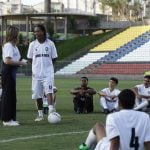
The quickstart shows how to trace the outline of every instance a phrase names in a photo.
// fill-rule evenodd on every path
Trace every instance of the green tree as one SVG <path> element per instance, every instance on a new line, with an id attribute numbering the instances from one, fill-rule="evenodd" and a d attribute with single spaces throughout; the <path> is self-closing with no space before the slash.
<path id="1" fill-rule="evenodd" d="M 127 20 L 131 19 L 130 15 L 131 16 L 130 12 L 131 13 L 132 11 L 132 15 L 134 16 L 135 19 L 135 15 L 137 18 L 139 14 L 142 9 L 141 5 L 140 0 L 135 0 L 133 5 L 132 3 L 131 5 L 131 1 L 129 0 L 99 0 L 99 2 L 101 2 L 102 6 L 101 10 L 102 9 L 104 13 L 107 5 L 108 6 L 112 8 L 112 15 L 115 21 L 116 20 Z"/>
<path id="2" fill-rule="evenodd" d="M 135 21 L 138 20 L 140 14 L 143 10 L 143 9 L 139 0 L 135 0 L 134 5 L 131 6 L 132 16 Z"/>

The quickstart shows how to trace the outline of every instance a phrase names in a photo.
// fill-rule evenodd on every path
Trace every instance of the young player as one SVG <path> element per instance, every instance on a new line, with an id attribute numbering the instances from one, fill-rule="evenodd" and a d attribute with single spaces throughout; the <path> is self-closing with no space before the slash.
<path id="1" fill-rule="evenodd" d="M 103 111 L 106 115 L 107 114 L 116 110 L 118 106 L 118 95 L 120 92 L 120 90 L 118 89 L 116 89 L 116 87 L 118 83 L 118 79 L 114 77 L 112 77 L 109 79 L 108 88 L 105 88 L 98 93 L 101 97 L 100 98 L 100 103 L 103 109 Z"/>
<path id="2" fill-rule="evenodd" d="M 145 145 L 145 150 L 150 150 L 150 120 L 149 115 L 143 112 L 141 112 L 133 110 L 133 109 L 135 102 L 135 95 L 133 91 L 129 89 L 125 89 L 118 95 L 119 99 L 119 105 L 120 111 L 108 115 L 106 119 L 106 131 L 102 124 L 98 123 L 91 129 L 86 140 L 85 144 L 82 145 L 78 148 L 81 150 L 85 147 L 87 147 L 90 149 L 91 145 L 95 142 L 97 142 L 97 144 L 95 148 L 95 150 L 143 150 Z"/>
<path id="3" fill-rule="evenodd" d="M 51 40 L 47 39 L 46 32 L 46 30 L 44 26 L 40 24 L 39 24 L 34 27 L 34 32 L 36 39 L 32 42 L 30 43 L 28 51 L 27 57 L 32 63 L 32 99 L 35 99 L 38 111 L 38 116 L 35 120 L 35 121 L 39 121 L 43 120 L 43 101 L 42 103 L 43 93 L 45 93 L 46 94 L 48 102 L 49 113 L 55 111 L 53 97 L 53 93 L 54 73 L 54 68 L 53 64 L 54 64 L 57 58 L 57 52 L 54 44 Z"/>
<path id="4" fill-rule="evenodd" d="M 136 85 L 133 89 L 136 95 L 136 107 L 133 109 L 138 110 L 146 110 L 148 105 L 149 105 L 150 99 L 150 75 L 145 75 L 144 78 L 144 83 L 139 85 Z"/>

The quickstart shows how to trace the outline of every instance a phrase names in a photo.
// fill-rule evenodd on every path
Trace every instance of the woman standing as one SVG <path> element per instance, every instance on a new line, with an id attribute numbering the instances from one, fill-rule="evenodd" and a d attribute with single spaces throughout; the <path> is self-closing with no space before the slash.
<path id="1" fill-rule="evenodd" d="M 16 75 L 17 69 L 19 66 L 23 66 L 26 65 L 26 62 L 22 61 L 20 61 L 21 55 L 20 57 L 20 53 L 16 45 L 17 43 L 18 36 L 19 32 L 18 28 L 17 28 L 13 26 L 9 26 L 6 32 L 6 42 L 3 46 L 2 51 L 2 96 L 1 113 L 1 117 L 4 126 L 18 126 L 20 122 L 16 121 Z"/>

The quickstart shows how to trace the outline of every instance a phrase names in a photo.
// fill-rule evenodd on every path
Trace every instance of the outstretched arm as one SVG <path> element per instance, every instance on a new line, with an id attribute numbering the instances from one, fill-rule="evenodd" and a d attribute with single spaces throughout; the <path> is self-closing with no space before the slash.
<path id="1" fill-rule="evenodd" d="M 100 91 L 98 93 L 99 96 L 105 96 L 103 97 L 107 96 L 104 92 Z"/>
<path id="2" fill-rule="evenodd" d="M 14 66 L 24 66 L 28 64 L 22 61 L 15 61 L 10 58 L 11 57 L 6 57 L 5 60 L 5 64 L 11 65 Z"/>
<path id="3" fill-rule="evenodd" d="M 74 95 L 79 94 L 80 90 L 76 89 L 72 89 L 71 91 L 70 89 L 70 93 Z"/>

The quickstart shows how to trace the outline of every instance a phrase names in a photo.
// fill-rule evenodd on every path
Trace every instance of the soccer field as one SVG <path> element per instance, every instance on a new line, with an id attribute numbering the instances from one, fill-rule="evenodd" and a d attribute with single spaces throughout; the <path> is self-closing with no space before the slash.
<path id="1" fill-rule="evenodd" d="M 58 88 L 57 97 L 57 105 L 56 103 L 57 112 L 61 114 L 63 120 L 58 124 L 53 125 L 47 122 L 47 117 L 45 114 L 45 120 L 41 122 L 33 122 L 37 114 L 35 107 L 34 101 L 31 100 L 31 77 L 18 77 L 17 80 L 17 119 L 21 125 L 17 127 L 3 127 L 1 121 L 0 126 L 0 150 L 59 150 L 77 150 L 79 145 L 84 141 L 90 128 L 98 121 L 105 123 L 105 115 L 100 112 L 99 100 L 99 96 L 97 95 L 94 96 L 94 112 L 91 114 L 74 114 L 73 108 L 72 95 L 69 93 L 71 89 L 80 85 L 80 81 L 79 78 L 68 79 L 68 78 L 55 78 L 56 86 Z M 89 86 L 95 88 L 97 92 L 108 85 L 108 80 L 89 79 Z M 118 86 L 119 89 L 130 88 L 137 84 L 142 83 L 142 81 L 136 81 L 132 80 L 128 81 L 124 81 L 120 80 Z"/>

